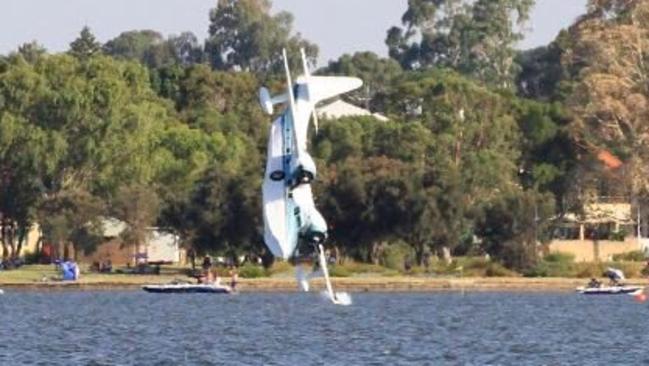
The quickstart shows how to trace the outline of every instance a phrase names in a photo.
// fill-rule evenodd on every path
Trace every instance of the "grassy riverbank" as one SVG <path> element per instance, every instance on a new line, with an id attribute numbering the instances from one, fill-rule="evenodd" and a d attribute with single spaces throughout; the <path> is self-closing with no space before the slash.
<path id="1" fill-rule="evenodd" d="M 353 264 L 352 269 L 346 268 L 345 277 L 333 277 L 334 286 L 339 290 L 354 291 L 478 291 L 571 291 L 586 282 L 583 278 L 539 277 L 530 278 L 513 275 L 501 277 L 493 277 L 466 275 L 461 271 L 457 271 L 453 274 L 414 273 L 407 275 L 381 267 Z M 141 285 L 166 283 L 176 280 L 193 280 L 185 275 L 188 268 L 170 266 L 162 268 L 160 275 L 141 275 L 110 273 L 82 273 L 80 280 L 75 282 L 65 282 L 58 280 L 59 276 L 54 266 L 46 265 L 28 265 L 16 270 L 0 272 L 0 286 L 6 289 L 51 290 L 78 289 L 89 290 L 138 289 Z M 262 276 L 240 279 L 240 291 L 293 291 L 297 289 L 291 266 L 284 264 L 266 272 L 259 272 Z M 627 281 L 634 284 L 649 285 L 649 280 L 642 278 L 635 278 Z M 323 287 L 322 280 L 314 280 L 312 285 L 315 290 Z M 243 267 L 242 272 L 253 270 Z M 353 267 L 357 271 L 351 274 Z M 224 281 L 230 280 L 224 276 Z"/>

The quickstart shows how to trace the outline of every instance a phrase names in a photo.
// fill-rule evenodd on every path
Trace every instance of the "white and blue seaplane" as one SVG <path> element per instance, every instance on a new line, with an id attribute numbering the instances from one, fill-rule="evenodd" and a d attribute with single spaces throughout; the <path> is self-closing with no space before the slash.
<path id="1" fill-rule="evenodd" d="M 283 259 L 298 258 L 313 249 L 318 256 L 321 272 L 325 280 L 327 297 L 336 304 L 347 304 L 351 301 L 346 293 L 334 293 L 330 280 L 323 245 L 327 237 L 327 224 L 316 208 L 311 185 L 317 177 L 315 164 L 307 149 L 309 124 L 312 120 L 317 133 L 318 121 L 315 108 L 317 103 L 357 89 L 363 85 L 361 79 L 350 77 L 331 77 L 311 76 L 304 51 L 301 52 L 304 75 L 299 76 L 294 84 L 290 72 L 286 50 L 283 54 L 287 85 L 286 92 L 272 97 L 267 88 L 261 88 L 259 95 L 261 106 L 268 115 L 272 115 L 276 104 L 285 104 L 285 111 L 271 125 L 269 138 L 266 171 L 263 184 L 264 241 L 274 257 Z M 296 273 L 302 289 L 308 292 L 308 279 L 315 276 L 315 272 L 305 277 L 299 264 Z"/>

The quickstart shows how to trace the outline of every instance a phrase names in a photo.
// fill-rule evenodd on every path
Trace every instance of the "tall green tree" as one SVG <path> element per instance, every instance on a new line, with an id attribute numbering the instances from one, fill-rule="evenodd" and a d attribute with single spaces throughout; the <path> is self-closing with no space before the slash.
<path id="1" fill-rule="evenodd" d="M 436 139 L 432 145 L 433 149 L 424 156 L 427 162 L 441 166 L 448 166 L 461 172 L 463 181 L 467 183 L 466 197 L 471 203 L 495 195 L 505 186 L 517 184 L 518 162 L 520 156 L 519 131 L 515 115 L 510 102 L 510 98 L 494 92 L 454 72 L 432 70 L 427 72 L 407 74 L 392 90 L 388 103 L 388 111 L 418 122 L 432 133 Z"/>
<path id="2" fill-rule="evenodd" d="M 521 134 L 519 142 L 521 149 L 521 158 L 519 164 L 519 176 L 522 186 L 528 189 L 544 193 L 550 192 L 554 194 L 557 206 L 562 212 L 576 208 L 570 193 L 574 187 L 578 164 L 579 147 L 574 144 L 571 134 L 572 120 L 568 112 L 560 103 L 546 103 L 522 99 L 514 100 L 513 106 Z"/>
<path id="3" fill-rule="evenodd" d="M 197 38 L 192 32 L 184 32 L 177 36 L 173 35 L 166 39 L 158 32 L 151 30 L 141 30 L 137 31 L 130 31 L 124 32 L 115 38 L 108 41 L 103 47 L 103 51 L 107 54 L 119 59 L 130 60 L 136 60 L 153 70 L 178 65 L 188 66 L 193 64 L 202 62 L 203 58 L 203 54 L 202 47 L 199 43 Z"/>
<path id="4" fill-rule="evenodd" d="M 205 60 L 203 45 L 199 41 L 196 35 L 191 32 L 183 32 L 178 35 L 172 35 L 167 40 L 168 47 L 173 50 L 174 55 L 178 63 L 185 66 L 201 63 Z"/>
<path id="5" fill-rule="evenodd" d="M 112 206 L 115 217 L 127 224 L 126 228 L 120 235 L 124 243 L 135 248 L 135 253 L 139 254 L 143 252 L 142 247 L 146 247 L 152 227 L 155 225 L 159 214 L 160 204 L 158 196 L 152 187 L 135 182 L 134 184 L 120 187 L 115 196 Z"/>
<path id="6" fill-rule="evenodd" d="M 567 104 L 575 120 L 572 126 L 573 138 L 588 151 L 596 154 L 602 149 L 610 151 L 624 161 L 627 173 L 624 184 L 628 194 L 646 196 L 649 192 L 649 161 L 647 113 L 649 104 L 649 74 L 647 68 L 649 49 L 649 4 L 645 1 L 607 1 L 589 1 L 588 13 L 570 28 L 570 44 L 562 59 L 563 64 L 572 79 L 572 85 L 567 100 Z"/>
<path id="7" fill-rule="evenodd" d="M 449 67 L 487 83 L 499 87 L 511 87 L 516 70 L 514 60 L 516 43 L 523 38 L 521 25 L 528 19 L 534 0 L 480 0 L 476 1 L 454 0 L 410 0 L 402 19 L 405 28 L 394 27 L 389 30 L 386 41 L 391 56 L 399 61 L 405 68 L 414 69 L 432 66 Z"/>
<path id="8" fill-rule="evenodd" d="M 104 44 L 103 50 L 106 54 L 118 59 L 131 60 L 136 60 L 150 67 L 156 66 L 151 64 L 152 58 L 152 49 L 158 47 L 164 43 L 164 36 L 158 32 L 151 30 L 140 30 L 138 31 L 130 31 L 124 32 Z"/>
<path id="9" fill-rule="evenodd" d="M 334 174 L 323 176 L 324 190 L 321 198 L 324 214 L 330 226 L 332 242 L 342 247 L 348 255 L 364 260 L 374 260 L 376 249 L 381 243 L 399 239 L 398 229 L 407 217 L 404 212 L 408 209 L 406 202 L 411 192 L 412 186 L 408 184 L 408 177 L 412 171 L 412 166 L 398 160 L 384 157 L 369 157 L 364 159 L 350 158 L 328 167 Z"/>
<path id="10" fill-rule="evenodd" d="M 372 52 L 358 52 L 352 55 L 343 55 L 338 60 L 329 62 L 328 66 L 319 72 L 326 75 L 334 75 L 355 76 L 360 78 L 364 83 L 363 88 L 346 95 L 344 97 L 356 105 L 361 106 L 372 110 L 383 111 L 384 107 L 379 102 L 383 96 L 387 93 L 392 84 L 403 71 L 399 63 L 392 59 L 386 58 L 382 58 Z"/>
<path id="11" fill-rule="evenodd" d="M 316 63 L 318 52 L 318 47 L 304 39 L 298 34 L 294 34 L 292 29 L 293 17 L 290 13 L 282 12 L 271 16 L 271 0 L 219 0 L 216 8 L 211 11 L 210 16 L 209 38 L 206 42 L 206 51 L 208 59 L 213 68 L 220 70 L 240 70 L 260 74 L 282 70 L 281 52 L 283 47 L 289 49 L 293 66 L 301 65 L 299 61 L 299 49 L 304 48 L 312 65 Z"/>
<path id="12" fill-rule="evenodd" d="M 92 253 L 103 240 L 103 233 L 102 218 L 106 212 L 105 203 L 101 198 L 86 191 L 64 191 L 55 197 L 44 201 L 39 207 L 39 220 L 45 240 L 50 243 L 55 245 L 57 258 L 77 259 L 80 253 Z"/>
<path id="13" fill-rule="evenodd" d="M 10 57 L 6 66 L 0 73 L 0 118 L 3 122 L 0 141 L 3 171 L 8 172 L 3 187 L 12 200 L 5 202 L 23 211 L 12 211 L 8 208 L 3 208 L 14 222 L 32 222 L 36 219 L 47 227 L 49 220 L 58 220 L 59 224 L 48 227 L 67 227 L 67 235 L 56 235 L 62 242 L 70 239 L 75 232 L 81 235 L 105 211 L 92 208 L 95 201 L 105 202 L 118 192 L 118 187 L 135 183 L 149 185 L 161 176 L 160 165 L 154 163 L 164 149 L 159 142 L 166 125 L 174 125 L 170 106 L 158 98 L 150 88 L 148 75 L 145 69 L 133 63 L 116 61 L 102 56 L 92 57 L 83 61 L 68 55 L 52 55 L 40 58 L 33 64 L 27 63 L 20 54 Z M 54 231 L 46 230 L 48 235 Z"/>
<path id="14" fill-rule="evenodd" d="M 515 189 L 490 202 L 484 207 L 476 221 L 476 234 L 481 238 L 485 252 L 498 259 L 509 268 L 524 271 L 535 265 L 541 248 L 540 244 L 545 243 L 549 240 L 551 218 L 554 214 L 554 201 L 547 196 L 533 191 L 523 191 Z"/>
<path id="15" fill-rule="evenodd" d="M 70 45 L 69 53 L 73 56 L 79 59 L 84 60 L 97 54 L 101 52 L 101 44 L 98 42 L 88 26 L 84 26 L 80 33 L 78 38 L 73 41 Z"/>
<path id="16" fill-rule="evenodd" d="M 18 47 L 18 52 L 27 62 L 34 63 L 41 57 L 46 54 L 47 50 L 41 45 L 34 41 L 33 42 L 25 43 Z"/>

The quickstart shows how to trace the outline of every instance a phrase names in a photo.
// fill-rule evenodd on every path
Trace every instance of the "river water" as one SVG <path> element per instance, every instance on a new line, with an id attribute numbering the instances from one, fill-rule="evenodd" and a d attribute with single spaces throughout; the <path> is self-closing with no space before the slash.
<path id="1" fill-rule="evenodd" d="M 582 296 L 574 294 L 532 293 L 426 293 L 352 294 L 354 304 L 348 307 L 333 306 L 316 294 L 241 294 L 232 296 L 220 295 L 158 295 L 139 292 L 55 292 L 43 293 L 9 291 L 0 297 L 0 365 L 602 365 L 649 364 L 649 303 L 637 303 L 629 296 Z"/>

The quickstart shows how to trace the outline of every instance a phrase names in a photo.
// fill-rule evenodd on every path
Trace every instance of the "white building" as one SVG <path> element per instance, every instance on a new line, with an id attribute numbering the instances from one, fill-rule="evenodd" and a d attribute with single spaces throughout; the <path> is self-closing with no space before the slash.
<path id="1" fill-rule="evenodd" d="M 141 259 L 146 258 L 147 262 L 170 263 L 178 263 L 184 261 L 183 251 L 180 247 L 180 238 L 174 234 L 155 227 L 148 228 L 148 232 L 146 241 L 140 248 L 140 253 L 136 253 L 135 246 L 131 245 L 125 245 L 119 237 L 127 227 L 127 224 L 115 218 L 106 218 L 102 220 L 104 241 L 97 248 L 94 252 L 86 254 L 81 252 L 81 261 L 89 263 L 98 262 L 102 262 L 109 260 L 115 265 L 124 265 L 130 263 L 132 264 L 136 258 Z"/>

